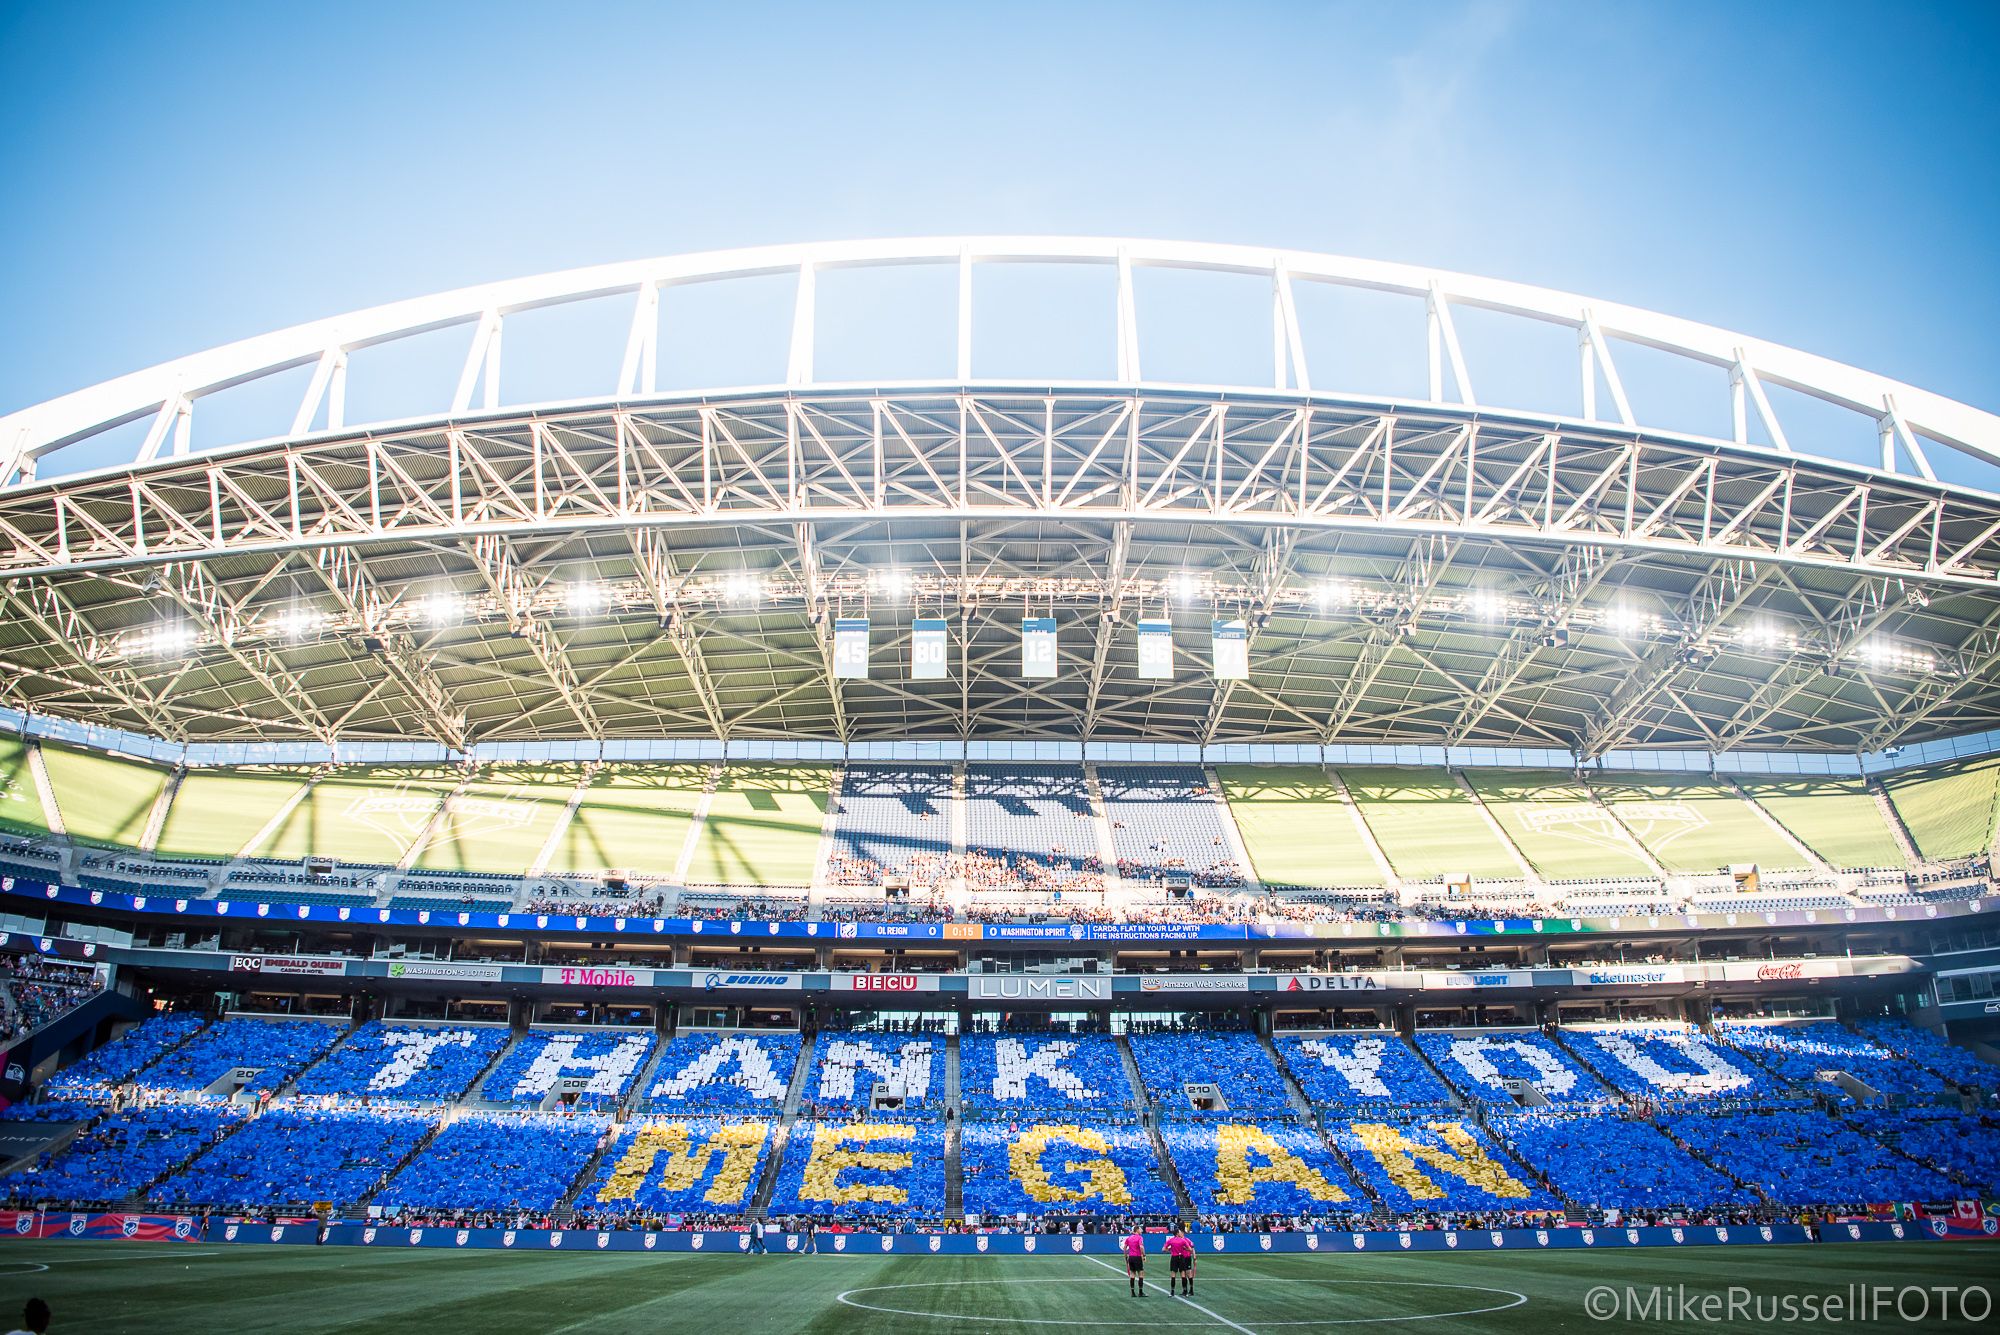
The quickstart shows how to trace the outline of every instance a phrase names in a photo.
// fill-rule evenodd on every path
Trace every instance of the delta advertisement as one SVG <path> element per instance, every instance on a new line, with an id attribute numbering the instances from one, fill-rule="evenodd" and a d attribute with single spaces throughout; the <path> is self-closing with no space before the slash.
<path id="1" fill-rule="evenodd" d="M 1734 914 L 1637 915 L 1599 918 L 1545 918 L 1237 924 L 1116 923 L 1029 924 L 829 923 L 814 921 L 724 921 L 699 919 L 418 910 L 324 905 L 269 905 L 241 899 L 222 900 L 90 890 L 0 876 L 0 897 L 168 917 L 255 919 L 277 913 L 305 922 L 633 936 L 681 936 L 878 941 L 940 940 L 1010 942 L 1220 942 L 1358 939 L 1538 937 L 1738 927 L 1749 921 L 1779 928 L 1912 922 L 1985 913 L 2000 905 L 2000 895 L 1911 905 Z"/>

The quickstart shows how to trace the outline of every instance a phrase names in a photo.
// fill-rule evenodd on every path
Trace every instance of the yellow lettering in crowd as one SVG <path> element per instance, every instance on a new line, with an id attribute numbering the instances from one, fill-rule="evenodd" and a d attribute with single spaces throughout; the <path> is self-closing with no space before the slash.
<path id="1" fill-rule="evenodd" d="M 597 1198 L 602 1203 L 631 1199 L 659 1163 L 659 1188 L 664 1191 L 685 1191 L 700 1181 L 717 1153 L 724 1160 L 703 1198 L 708 1204 L 737 1205 L 747 1200 L 760 1153 L 768 1132 L 767 1122 L 756 1121 L 724 1124 L 697 1145 L 692 1144 L 688 1127 L 677 1123 L 649 1123 L 640 1129 Z"/>
<path id="2" fill-rule="evenodd" d="M 914 1157 L 910 1150 L 853 1149 L 846 1146 L 887 1141 L 912 1141 L 915 1128 L 905 1123 L 865 1123 L 832 1127 L 815 1125 L 812 1146 L 799 1191 L 800 1199 L 838 1204 L 860 1201 L 900 1204 L 908 1203 L 907 1188 L 883 1182 L 840 1182 L 841 1173 L 849 1171 L 902 1172 L 913 1167 Z"/>
<path id="3" fill-rule="evenodd" d="M 1260 1183 L 1284 1183 L 1293 1185 L 1313 1199 L 1323 1201 L 1346 1201 L 1350 1197 L 1304 1160 L 1277 1142 L 1268 1132 L 1256 1126 L 1227 1124 L 1218 1127 L 1216 1158 L 1217 1200 L 1226 1204 L 1250 1204 Z M 1252 1164 L 1253 1154 L 1264 1162 Z"/>
<path id="4" fill-rule="evenodd" d="M 1387 1172 L 1392 1182 L 1416 1199 L 1437 1199 L 1445 1194 L 1417 1165 L 1419 1159 L 1435 1171 L 1460 1180 L 1498 1199 L 1527 1198 L 1530 1190 L 1489 1157 L 1461 1124 L 1441 1121 L 1426 1124 L 1449 1148 L 1444 1148 L 1407 1136 L 1389 1124 L 1352 1123 L 1351 1130 Z"/>
<path id="5" fill-rule="evenodd" d="M 1009 1146 L 1010 1171 L 1029 1197 L 1039 1202 L 1078 1202 L 1098 1199 L 1117 1204 L 1131 1204 L 1131 1198 L 1124 1173 L 1109 1156 L 1109 1144 L 1101 1132 L 1069 1124 L 1045 1124 L 1028 1127 Z M 1099 1152 L 1097 1157 L 1062 1160 L 1061 1170 L 1064 1175 L 1084 1174 L 1081 1186 L 1071 1187 L 1055 1182 L 1044 1160 L 1052 1144 L 1063 1144 Z"/>

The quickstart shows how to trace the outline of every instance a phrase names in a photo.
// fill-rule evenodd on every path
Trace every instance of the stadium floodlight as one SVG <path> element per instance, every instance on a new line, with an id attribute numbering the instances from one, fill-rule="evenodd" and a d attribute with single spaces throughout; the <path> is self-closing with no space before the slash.
<path id="1" fill-rule="evenodd" d="M 875 586 L 886 596 L 899 599 L 907 595 L 911 584 L 911 578 L 908 572 L 898 567 L 892 567 L 875 573 Z"/>
<path id="2" fill-rule="evenodd" d="M 195 634 L 189 627 L 176 623 L 167 623 L 137 634 L 135 646 L 138 651 L 164 657 L 183 653 L 194 645 Z"/>
<path id="3" fill-rule="evenodd" d="M 456 593 L 447 591 L 430 594 L 423 602 L 424 619 L 434 627 L 448 626 L 457 622 L 463 614 L 463 602 Z"/>
<path id="4" fill-rule="evenodd" d="M 607 595 L 602 585 L 591 581 L 584 581 L 569 586 L 565 594 L 566 601 L 571 612 L 577 615 L 586 615 L 601 610 L 607 602 Z"/>
<path id="5" fill-rule="evenodd" d="M 762 600 L 764 590 L 762 578 L 753 572 L 739 572 L 728 577 L 724 588 L 731 601 L 742 603 L 756 603 Z"/>
<path id="6" fill-rule="evenodd" d="M 277 632 L 293 642 L 300 641 L 313 632 L 325 619 L 322 615 L 310 609 L 293 607 L 279 614 L 274 620 Z"/>
<path id="7" fill-rule="evenodd" d="M 1761 650 L 1777 649 L 1787 637 L 1777 622 L 1769 618 L 1759 618 L 1742 629 L 1738 636 L 1739 643 L 1745 648 Z"/>
<path id="8" fill-rule="evenodd" d="M 1170 587 L 1173 598 L 1177 601 L 1185 603 L 1194 601 L 1198 594 L 1200 585 L 1197 576 L 1190 572 L 1182 571 L 1173 576 L 1170 582 Z"/>
<path id="9" fill-rule="evenodd" d="M 1466 608 L 1470 615 L 1483 622 L 1496 623 L 1504 619 L 1507 612 L 1507 603 L 1503 595 L 1489 590 L 1473 590 L 1466 597 Z"/>
<path id="10" fill-rule="evenodd" d="M 1649 628 L 1651 617 L 1629 602 L 1620 601 L 1607 609 L 1603 617 L 1603 624 L 1607 630 L 1618 636 L 1636 636 L 1642 634 Z"/>
<path id="11" fill-rule="evenodd" d="M 1330 580 L 1320 585 L 1316 592 L 1317 601 L 1322 608 L 1344 607 L 1353 604 L 1355 597 L 1355 592 L 1352 586 L 1341 580 Z"/>

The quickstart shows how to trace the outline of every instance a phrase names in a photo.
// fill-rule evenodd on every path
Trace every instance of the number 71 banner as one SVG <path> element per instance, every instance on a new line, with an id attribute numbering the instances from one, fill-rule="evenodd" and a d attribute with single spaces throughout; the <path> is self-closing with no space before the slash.
<path id="1" fill-rule="evenodd" d="M 1215 679 L 1220 680 L 1245 680 L 1248 676 L 1247 655 L 1248 639 L 1246 622 L 1240 619 L 1212 620 L 1212 644 Z"/>

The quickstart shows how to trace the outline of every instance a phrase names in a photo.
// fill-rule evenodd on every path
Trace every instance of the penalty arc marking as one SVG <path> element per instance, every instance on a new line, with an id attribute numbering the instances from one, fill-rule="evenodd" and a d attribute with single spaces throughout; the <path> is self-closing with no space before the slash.
<path id="1" fill-rule="evenodd" d="M 845 1306 L 883 1314 L 999 1326 L 1041 1326 L 1104 1329 L 1144 1328 L 1207 1329 L 1207 1322 L 1115 1321 L 996 1316 L 917 1310 L 885 1306 L 861 1300 L 861 1296 L 922 1289 L 957 1289 L 993 1285 L 1068 1283 L 1100 1284 L 1104 1281 L 1063 1278 L 1051 1280 L 1017 1279 L 942 1281 L 858 1287 L 836 1294 L 836 1301 Z M 1263 1331 L 1418 1322 L 1487 1314 L 1526 1305 L 1527 1295 L 1497 1286 L 1462 1285 L 1427 1281 L 1318 1279 L 1286 1276 L 1236 1276 L 1231 1283 L 1276 1283 L 1403 1288 L 1447 1289 L 1500 1296 L 1510 1299 L 1484 1306 L 1451 1311 L 1290 1321 L 1259 1321 Z M 1245 1335 L 1258 1333 L 1184 1297 L 1172 1296 L 1214 1322 Z M 1079 1257 L 1120 1275 L 1122 1269 L 1093 1256 Z"/>

